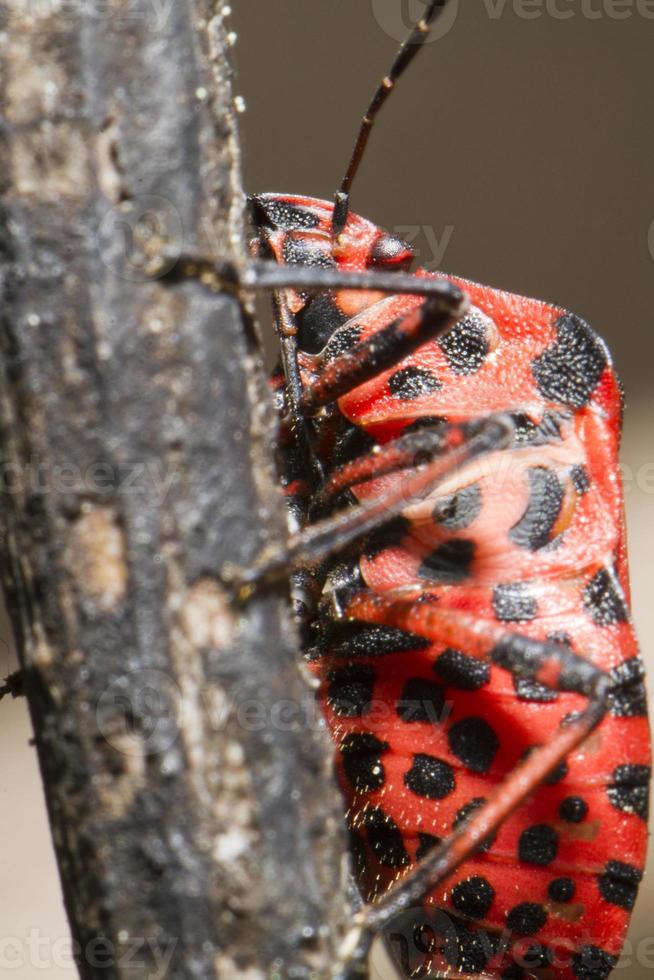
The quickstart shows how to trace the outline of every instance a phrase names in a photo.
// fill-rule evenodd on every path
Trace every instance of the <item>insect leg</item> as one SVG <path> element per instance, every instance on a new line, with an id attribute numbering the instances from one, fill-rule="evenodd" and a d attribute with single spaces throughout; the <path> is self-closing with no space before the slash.
<path id="1" fill-rule="evenodd" d="M 250 588 L 264 581 L 273 581 L 283 577 L 289 568 L 300 563 L 312 563 L 338 552 L 359 538 L 381 527 L 405 508 L 431 491 L 438 482 L 479 455 L 507 447 L 514 439 L 514 428 L 510 419 L 503 415 L 492 415 L 477 423 L 471 436 L 462 436 L 460 445 L 441 457 L 409 470 L 405 478 L 379 497 L 349 508 L 315 524 L 292 536 L 285 547 L 270 554 L 264 554 L 256 565 L 246 570 L 224 569 L 223 574 L 227 579 L 231 578 L 236 588 Z"/>
<path id="2" fill-rule="evenodd" d="M 434 424 L 407 433 L 383 445 L 375 445 L 371 451 L 332 471 L 313 494 L 308 517 L 319 519 L 333 510 L 333 503 L 336 496 L 357 485 L 387 475 L 414 468 L 419 465 L 432 461 L 435 456 L 443 454 L 457 447 L 470 432 L 461 426 L 434 422 Z M 324 574 L 320 574 L 318 569 L 305 565 L 294 569 L 291 579 L 291 592 L 297 619 L 300 628 L 309 623 L 315 612 L 324 581 Z"/>
<path id="3" fill-rule="evenodd" d="M 347 618 L 390 626 L 466 651 L 473 658 L 493 663 L 509 671 L 517 678 L 526 678 L 552 690 L 575 692 L 592 700 L 599 679 L 607 676 L 588 659 L 574 652 L 563 644 L 535 639 L 520 633 L 508 632 L 500 625 L 463 610 L 446 608 L 444 603 L 417 601 L 420 597 L 425 598 L 425 588 L 411 586 L 402 590 L 402 596 L 388 597 L 368 591 L 360 592 L 352 598 L 346 609 Z"/>
<path id="4" fill-rule="evenodd" d="M 304 391 L 297 358 L 297 342 L 296 329 L 283 292 L 274 292 L 277 314 L 275 318 L 280 344 L 281 363 L 285 380 L 285 401 L 288 408 L 288 414 L 283 421 L 287 426 L 290 424 L 292 435 L 300 455 L 308 484 L 315 490 L 321 485 L 323 476 L 322 467 L 313 449 L 313 433 L 311 422 L 303 408 Z"/>
<path id="5" fill-rule="evenodd" d="M 208 289 L 215 292 L 244 290 L 275 291 L 290 288 L 310 292 L 339 289 L 374 291 L 389 294 L 407 294 L 437 298 L 454 303 L 464 301 L 464 292 L 443 276 L 426 276 L 393 271 L 389 272 L 374 269 L 361 271 L 310 267 L 298 265 L 283 265 L 267 259 L 252 259 L 245 263 L 218 262 L 201 256 L 164 251 L 148 269 L 149 276 L 173 283 L 191 279 L 198 280 Z"/>
<path id="6" fill-rule="evenodd" d="M 429 893 L 448 877 L 478 849 L 571 752 L 581 744 L 602 720 L 606 711 L 610 682 L 607 676 L 598 671 L 599 675 L 590 705 L 585 710 L 561 726 L 550 742 L 536 749 L 510 773 L 508 777 L 490 793 L 484 805 L 473 814 L 440 845 L 432 850 L 381 898 L 373 904 L 369 904 L 357 913 L 348 939 L 350 947 L 341 953 L 342 968 L 337 978 L 345 980 L 357 975 L 356 971 L 367 955 L 373 938 L 396 917 L 406 910 L 421 903 Z"/>
<path id="7" fill-rule="evenodd" d="M 612 679 L 590 661 L 560 644 L 540 641 L 520 634 L 508 633 L 500 627 L 458 610 L 448 610 L 436 604 L 416 603 L 415 599 L 391 599 L 367 591 L 353 597 L 347 608 L 347 616 L 366 622 L 379 622 L 447 643 L 454 642 L 472 656 L 489 661 L 509 670 L 517 677 L 526 677 L 553 689 L 576 692 L 588 698 L 589 703 L 585 710 L 564 720 L 553 738 L 545 745 L 535 748 L 489 796 L 488 801 L 440 846 L 432 851 L 377 902 L 362 911 L 366 930 L 376 931 L 401 911 L 420 901 L 472 854 L 565 758 L 568 754 L 581 744 L 602 719 L 607 709 Z"/>
<path id="8" fill-rule="evenodd" d="M 440 846 L 431 852 L 410 872 L 375 904 L 367 906 L 363 914 L 367 929 L 377 931 L 396 915 L 413 904 L 422 901 L 429 892 L 446 878 L 483 843 L 526 798 L 552 773 L 568 754 L 580 745 L 601 721 L 607 709 L 607 700 L 611 682 L 605 674 L 599 672 L 588 708 L 561 725 L 549 743 L 537 748 L 509 774 L 507 778 L 491 792 L 486 803 Z"/>
<path id="9" fill-rule="evenodd" d="M 309 419 L 323 406 L 394 365 L 425 343 L 444 332 L 456 322 L 466 310 L 466 296 L 455 287 L 437 296 L 425 298 L 418 308 L 399 318 L 352 348 L 333 358 L 317 356 L 314 367 L 316 379 L 303 387 L 297 361 L 297 347 L 294 321 L 288 310 L 283 292 L 275 294 L 276 298 L 283 369 L 286 379 L 286 393 L 290 414 L 282 421 L 292 429 L 303 456 L 308 475 L 314 470 L 314 491 L 319 484 L 321 473 L 312 450 L 312 436 Z"/>
<path id="10" fill-rule="evenodd" d="M 406 433 L 382 445 L 374 445 L 370 451 L 335 469 L 329 474 L 316 498 L 316 508 L 325 507 L 338 494 L 359 484 L 393 473 L 414 468 L 459 447 L 471 433 L 459 425 L 436 422 L 432 425 Z"/>
<path id="11" fill-rule="evenodd" d="M 380 330 L 335 358 L 331 359 L 318 357 L 316 365 L 317 380 L 305 386 L 302 401 L 302 408 L 305 414 L 313 414 L 322 406 L 334 401 L 342 395 L 393 366 L 426 342 L 445 332 L 465 313 L 466 303 L 465 296 L 456 288 L 444 295 L 425 299 L 419 307 Z"/>
<path id="12" fill-rule="evenodd" d="M 370 592 L 361 592 L 347 605 L 347 617 L 367 622 L 378 622 L 461 647 L 471 656 L 498 664 L 518 676 L 534 679 L 548 687 L 578 692 L 590 700 L 586 709 L 564 721 L 550 742 L 533 750 L 489 796 L 486 802 L 441 845 L 433 850 L 382 897 L 359 912 L 350 942 L 353 951 L 343 957 L 356 965 L 364 958 L 374 935 L 400 913 L 417 904 L 474 853 L 571 752 L 583 742 L 604 717 L 612 684 L 610 677 L 583 657 L 577 655 L 565 646 L 512 633 L 458 610 L 441 609 L 438 604 L 416 603 L 415 598 L 392 599 Z M 341 976 L 348 977 L 346 965 Z"/>

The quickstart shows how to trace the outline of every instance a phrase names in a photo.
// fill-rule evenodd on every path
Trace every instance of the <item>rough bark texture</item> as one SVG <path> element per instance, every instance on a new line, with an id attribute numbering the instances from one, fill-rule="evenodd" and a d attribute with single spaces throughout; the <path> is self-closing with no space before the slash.
<path id="1" fill-rule="evenodd" d="M 199 283 L 147 279 L 147 263 L 169 245 L 223 257 L 241 255 L 241 196 L 221 5 L 207 2 L 12 3 L 0 2 L 4 121 L 2 133 L 0 448 L 5 492 L 0 510 L 2 576 L 22 662 L 62 883 L 82 978 L 237 978 L 328 976 L 346 913 L 340 802 L 330 783 L 330 749 L 316 723 L 313 696 L 300 668 L 284 595 L 257 595 L 241 609 L 220 584 L 223 561 L 247 564 L 267 541 L 282 538 L 284 522 L 269 465 L 270 413 L 252 333 L 235 297 L 210 295 Z"/>

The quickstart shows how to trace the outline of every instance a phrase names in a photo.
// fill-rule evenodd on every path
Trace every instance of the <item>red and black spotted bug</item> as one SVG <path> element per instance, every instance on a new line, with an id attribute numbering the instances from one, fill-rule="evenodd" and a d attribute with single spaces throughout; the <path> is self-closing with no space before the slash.
<path id="1" fill-rule="evenodd" d="M 630 619 L 622 496 L 617 464 L 622 394 L 605 345 L 580 317 L 552 305 L 448 276 L 410 271 L 411 247 L 349 210 L 349 191 L 377 113 L 445 4 L 432 0 L 371 102 L 335 204 L 299 196 L 267 194 L 252 198 L 256 258 L 277 262 L 276 270 L 259 263 L 259 285 L 272 286 L 282 364 L 274 379 L 279 410 L 282 469 L 295 532 L 288 549 L 250 572 L 249 582 L 271 575 L 293 559 L 296 608 L 337 752 L 358 881 L 367 905 L 360 918 L 367 930 L 383 926 L 411 905 L 433 910 L 412 935 L 395 929 L 397 961 L 415 976 L 606 980 L 619 956 L 644 866 L 650 756 L 643 669 Z"/>

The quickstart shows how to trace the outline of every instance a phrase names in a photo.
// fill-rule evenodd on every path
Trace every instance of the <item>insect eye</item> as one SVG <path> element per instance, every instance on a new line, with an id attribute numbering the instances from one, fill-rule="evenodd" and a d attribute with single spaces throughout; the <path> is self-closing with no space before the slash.
<path id="1" fill-rule="evenodd" d="M 381 233 L 375 242 L 371 250 L 368 265 L 373 268 L 381 268 L 403 270 L 408 269 L 414 258 L 414 253 L 412 249 L 405 241 L 398 237 Z"/>

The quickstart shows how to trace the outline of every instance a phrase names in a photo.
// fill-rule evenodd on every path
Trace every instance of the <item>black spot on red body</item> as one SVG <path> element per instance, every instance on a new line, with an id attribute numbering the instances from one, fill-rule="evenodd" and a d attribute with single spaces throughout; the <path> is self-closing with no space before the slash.
<path id="1" fill-rule="evenodd" d="M 383 786 L 385 781 L 385 772 L 381 760 L 381 755 L 390 748 L 388 744 L 369 733 L 348 733 L 341 743 L 340 748 L 342 759 L 343 770 L 347 779 L 354 789 L 360 792 L 370 792 Z"/>
<path id="2" fill-rule="evenodd" d="M 405 683 L 396 709 L 399 716 L 405 722 L 424 722 L 432 724 L 439 724 L 443 719 L 445 704 L 445 692 L 443 686 L 425 678 L 416 677 L 408 679 Z"/>
<path id="3" fill-rule="evenodd" d="M 362 818 L 362 822 L 366 829 L 369 843 L 380 864 L 386 867 L 395 868 L 401 868 L 406 866 L 411 862 L 404 846 L 402 835 L 395 821 L 380 808 L 376 807 L 365 811 Z"/>
<path id="4" fill-rule="evenodd" d="M 447 648 L 436 660 L 433 668 L 446 684 L 462 690 L 475 691 L 480 689 L 490 682 L 490 664 L 475 658 L 453 648 Z"/>
<path id="5" fill-rule="evenodd" d="M 573 314 L 565 314 L 556 321 L 557 338 L 545 351 L 532 362 L 532 372 L 540 393 L 548 400 L 559 402 L 575 408 L 583 407 L 590 399 L 608 363 L 608 355 L 604 344 L 583 319 Z"/>
<path id="6" fill-rule="evenodd" d="M 410 530 L 412 525 L 407 518 L 400 515 L 391 519 L 378 530 L 366 538 L 363 549 L 365 557 L 371 560 L 387 548 L 399 546 Z"/>
<path id="7" fill-rule="evenodd" d="M 538 931 L 544 927 L 548 917 L 543 905 L 529 902 L 523 902 L 513 907 L 507 914 L 507 926 L 514 933 L 521 936 L 528 936 L 535 935 Z"/>
<path id="8" fill-rule="evenodd" d="M 495 890 L 486 878 L 479 876 L 472 876 L 454 885 L 451 892 L 451 902 L 454 908 L 461 914 L 470 919 L 482 919 L 486 918 L 491 907 L 495 896 Z"/>
<path id="9" fill-rule="evenodd" d="M 529 502 L 523 515 L 509 531 L 509 537 L 515 545 L 535 552 L 550 542 L 554 526 L 559 518 L 564 496 L 564 489 L 555 471 L 546 467 L 531 467 L 527 472 L 529 483 Z"/>
<path id="10" fill-rule="evenodd" d="M 567 762 L 562 759 L 544 780 L 544 783 L 548 785 L 555 785 L 559 783 L 567 776 L 569 768 Z M 522 759 L 525 760 L 541 745 L 531 745 L 522 753 Z"/>
<path id="11" fill-rule="evenodd" d="M 414 754 L 412 766 L 405 774 L 404 783 L 415 795 L 438 800 L 446 798 L 455 788 L 455 777 L 453 768 L 445 761 L 426 754 Z"/>
<path id="12" fill-rule="evenodd" d="M 589 615 L 596 624 L 602 626 L 609 626 L 628 621 L 628 612 L 614 575 L 607 569 L 600 569 L 586 585 L 583 592 L 583 603 Z"/>
<path id="13" fill-rule="evenodd" d="M 645 672 L 643 663 L 640 657 L 634 657 L 621 663 L 611 670 L 610 675 L 614 685 L 609 695 L 609 704 L 611 713 L 617 717 L 644 717 L 648 715 L 647 694 L 645 686 Z"/>
<path id="14" fill-rule="evenodd" d="M 554 951 L 544 944 L 531 944 L 522 954 L 522 958 L 527 968 L 531 970 L 547 969 L 554 961 Z"/>
<path id="15" fill-rule="evenodd" d="M 452 830 L 456 830 L 460 827 L 478 810 L 488 801 L 482 797 L 478 797 L 473 799 L 460 808 L 455 817 L 452 824 Z M 478 851 L 485 852 L 491 848 L 497 836 L 496 832 L 490 834 L 478 847 Z"/>
<path id="16" fill-rule="evenodd" d="M 634 906 L 638 891 L 638 887 L 642 879 L 642 872 L 634 866 L 618 861 L 609 861 L 602 874 L 598 876 L 598 884 L 600 894 L 604 900 L 625 910 L 631 912 Z"/>
<path id="17" fill-rule="evenodd" d="M 424 368 L 408 366 L 400 369 L 390 376 L 388 383 L 391 393 L 396 397 L 402 400 L 412 400 L 437 391 L 442 388 L 442 384 L 432 372 Z"/>
<path id="18" fill-rule="evenodd" d="M 549 445 L 561 439 L 561 431 L 560 420 L 565 417 L 562 413 L 545 412 L 540 422 L 536 422 L 525 413 L 521 412 L 510 413 L 510 417 L 514 427 L 514 439 L 515 445 Z"/>
<path id="19" fill-rule="evenodd" d="M 442 544 L 432 552 L 423 558 L 418 571 L 420 577 L 436 583 L 445 584 L 454 584 L 462 582 L 470 577 L 476 546 L 474 541 L 461 538 L 455 538 Z"/>
<path id="20" fill-rule="evenodd" d="M 574 824 L 582 822 L 586 817 L 588 813 L 588 805 L 584 799 L 578 796 L 567 796 L 561 803 L 559 807 L 559 815 L 565 822 Z"/>
<path id="21" fill-rule="evenodd" d="M 566 903 L 572 901 L 575 895 L 576 889 L 575 881 L 568 877 L 559 877 L 551 881 L 548 886 L 548 894 L 551 900 L 558 903 Z"/>
<path id="22" fill-rule="evenodd" d="M 330 468 L 335 469 L 355 460 L 371 451 L 377 443 L 362 429 L 346 423 L 336 437 L 330 459 Z"/>
<path id="23" fill-rule="evenodd" d="M 419 844 L 416 853 L 416 858 L 420 860 L 436 847 L 442 843 L 442 839 L 440 837 L 419 831 L 418 836 Z"/>
<path id="24" fill-rule="evenodd" d="M 509 415 L 514 426 L 514 439 L 517 444 L 521 444 L 531 442 L 537 433 L 538 429 L 537 425 L 529 416 L 522 412 L 514 412 Z"/>
<path id="25" fill-rule="evenodd" d="M 303 230 L 307 231 L 318 227 L 320 220 L 316 214 L 304 208 L 278 200 L 254 195 L 248 199 L 252 211 L 253 219 L 257 227 L 266 227 L 278 230 Z"/>
<path id="26" fill-rule="evenodd" d="M 634 814 L 646 821 L 649 813 L 649 786 L 651 771 L 649 766 L 634 764 L 627 764 L 616 767 L 612 775 L 612 780 L 607 787 L 607 795 L 612 805 L 621 812 Z"/>
<path id="27" fill-rule="evenodd" d="M 323 649 L 329 648 L 330 655 L 338 659 L 378 657 L 410 651 L 422 650 L 430 646 L 430 640 L 398 628 L 371 624 L 355 620 L 337 620 L 331 624 L 321 641 Z"/>
<path id="28" fill-rule="evenodd" d="M 495 614 L 498 620 L 506 622 L 516 622 L 529 621 L 536 618 L 538 611 L 536 599 L 530 594 L 527 586 L 523 583 L 518 582 L 499 585 L 493 590 L 492 603 Z"/>
<path id="29" fill-rule="evenodd" d="M 483 930 L 473 930 L 455 918 L 450 920 L 455 936 L 451 935 L 450 928 L 448 938 L 444 951 L 449 962 L 460 973 L 476 975 L 482 973 L 497 947 L 497 939 L 489 933 Z"/>
<path id="30" fill-rule="evenodd" d="M 455 723 L 448 731 L 448 743 L 451 751 L 469 770 L 479 773 L 487 773 L 499 749 L 499 740 L 494 730 L 486 720 L 480 717 L 467 717 Z"/>
<path id="31" fill-rule="evenodd" d="M 547 785 L 555 785 L 563 781 L 567 776 L 569 771 L 569 767 L 566 761 L 562 759 L 543 782 Z"/>
<path id="32" fill-rule="evenodd" d="M 365 874 L 367 867 L 367 863 L 365 847 L 364 843 L 360 835 L 355 831 L 350 829 L 348 833 L 348 840 L 350 852 L 352 859 L 354 871 L 357 876 L 361 877 Z"/>
<path id="33" fill-rule="evenodd" d="M 573 484 L 578 494 L 581 496 L 585 495 L 588 491 L 590 487 L 590 478 L 587 470 L 585 466 L 580 464 L 572 467 L 570 473 Z"/>
<path id="34" fill-rule="evenodd" d="M 547 866 L 555 859 L 558 852 L 559 836 L 555 829 L 547 824 L 537 824 L 526 829 L 520 834 L 518 852 L 519 860 L 531 864 L 542 866 Z"/>
<path id="35" fill-rule="evenodd" d="M 327 699 L 336 715 L 343 717 L 360 717 L 369 713 L 375 679 L 375 672 L 373 668 L 364 664 L 349 664 L 330 673 L 328 678 Z"/>
<path id="36" fill-rule="evenodd" d="M 325 292 L 308 297 L 306 303 L 296 315 L 297 327 L 297 340 L 299 349 L 309 354 L 318 354 L 328 346 L 336 332 L 348 322 L 349 316 L 341 311 L 332 293 Z M 329 356 L 335 356 L 338 351 L 339 342 L 335 337 L 334 346 Z"/>
<path id="37" fill-rule="evenodd" d="M 434 521 L 448 531 L 454 531 L 461 530 L 467 527 L 474 521 L 481 511 L 481 491 L 478 484 L 474 484 L 452 495 L 440 499 L 434 508 L 432 514 Z"/>
<path id="38" fill-rule="evenodd" d="M 504 969 L 501 975 L 501 980 L 525 980 L 526 974 L 524 968 L 516 964 L 514 964 Z"/>
<path id="39" fill-rule="evenodd" d="M 422 416 L 404 426 L 401 434 L 404 435 L 425 429 L 437 431 L 441 429 L 446 428 L 449 424 L 447 418 L 440 416 Z"/>
<path id="40" fill-rule="evenodd" d="M 467 375 L 475 373 L 483 364 L 489 352 L 489 343 L 483 317 L 478 311 L 472 310 L 451 328 L 447 332 L 439 341 L 439 345 L 443 351 L 453 372 L 460 375 Z"/>
<path id="41" fill-rule="evenodd" d="M 586 945 L 573 955 L 571 964 L 573 973 L 577 980 L 607 980 L 615 966 L 617 962 L 617 958 L 599 947 L 592 945 Z"/>
<path id="42" fill-rule="evenodd" d="M 332 269 L 336 267 L 335 261 L 329 250 L 327 242 L 319 242 L 306 237 L 304 233 L 290 232 L 284 239 L 282 248 L 284 263 L 291 265 L 299 265 L 314 268 L 325 268 Z"/>

